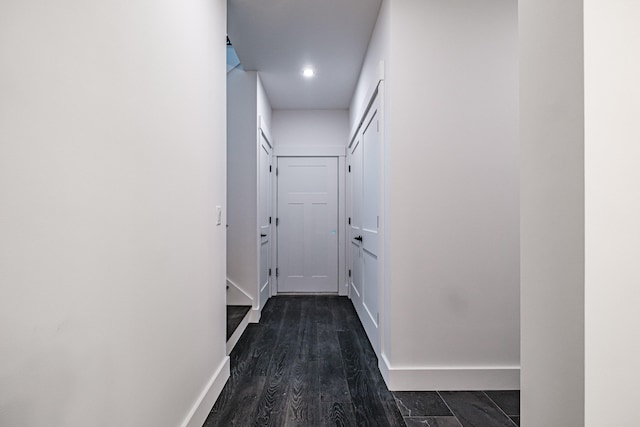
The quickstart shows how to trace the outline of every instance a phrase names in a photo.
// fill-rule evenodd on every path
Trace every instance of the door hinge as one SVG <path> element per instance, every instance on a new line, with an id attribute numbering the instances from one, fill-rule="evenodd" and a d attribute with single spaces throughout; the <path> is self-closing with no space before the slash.
<path id="1" fill-rule="evenodd" d="M 272 218 L 270 215 L 269 220 L 269 224 L 273 223 L 272 222 Z"/>
<path id="2" fill-rule="evenodd" d="M 279 219 L 280 218 L 276 217 L 276 227 L 279 226 Z"/>
<path id="3" fill-rule="evenodd" d="M 348 224 L 351 225 L 351 217 L 349 217 L 348 220 Z"/>
<path id="4" fill-rule="evenodd" d="M 348 277 L 351 277 L 352 273 L 350 268 L 348 271 Z"/>
<path id="5" fill-rule="evenodd" d="M 277 166 L 276 168 L 276 176 L 280 175 L 279 174 L 279 171 Z"/>
<path id="6" fill-rule="evenodd" d="M 272 274 L 272 270 L 270 267 L 268 270 L 268 276 L 271 276 Z"/>
<path id="7" fill-rule="evenodd" d="M 279 277 L 279 270 L 280 269 L 276 268 L 276 277 Z"/>
<path id="8" fill-rule="evenodd" d="M 272 167 L 270 164 L 269 169 L 270 174 L 272 171 Z"/>
<path id="9" fill-rule="evenodd" d="M 348 165 L 348 171 L 350 174 L 351 170 L 351 165 Z"/>

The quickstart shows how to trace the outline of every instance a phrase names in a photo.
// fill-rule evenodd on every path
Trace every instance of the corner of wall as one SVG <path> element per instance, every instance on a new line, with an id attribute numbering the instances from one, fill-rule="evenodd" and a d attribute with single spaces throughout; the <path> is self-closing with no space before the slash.
<path id="1" fill-rule="evenodd" d="M 227 355 L 212 376 L 190 411 L 181 425 L 181 427 L 201 427 L 205 421 L 212 408 L 230 376 L 230 359 Z"/>
<path id="2" fill-rule="evenodd" d="M 227 294 L 227 305 L 249 305 L 253 306 L 254 299 L 243 290 L 241 286 L 232 281 L 231 279 L 227 278 L 227 287 L 228 285 Z"/>

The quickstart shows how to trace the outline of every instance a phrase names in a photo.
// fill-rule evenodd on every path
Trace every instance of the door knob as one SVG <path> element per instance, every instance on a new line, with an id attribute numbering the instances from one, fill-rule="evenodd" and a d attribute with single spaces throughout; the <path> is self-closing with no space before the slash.
<path id="1" fill-rule="evenodd" d="M 363 241 L 363 237 L 362 236 L 358 236 L 353 239 L 356 240 L 357 240 L 361 242 Z"/>

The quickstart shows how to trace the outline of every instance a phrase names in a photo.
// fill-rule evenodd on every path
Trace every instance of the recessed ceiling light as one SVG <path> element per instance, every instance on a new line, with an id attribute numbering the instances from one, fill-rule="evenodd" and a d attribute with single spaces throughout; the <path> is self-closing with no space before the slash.
<path id="1" fill-rule="evenodd" d="M 315 74 L 315 72 L 313 68 L 307 67 L 305 68 L 304 68 L 302 72 L 303 76 L 309 78 L 314 76 Z"/>

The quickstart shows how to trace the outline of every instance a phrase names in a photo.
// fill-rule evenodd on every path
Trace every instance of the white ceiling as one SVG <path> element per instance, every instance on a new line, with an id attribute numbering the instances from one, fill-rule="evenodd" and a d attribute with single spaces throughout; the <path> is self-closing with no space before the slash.
<path id="1" fill-rule="evenodd" d="M 273 109 L 343 109 L 348 108 L 380 6 L 381 0 L 228 0 L 228 34 L 245 70 L 258 71 Z M 308 80 L 301 75 L 302 67 L 312 65 L 318 74 Z"/>

